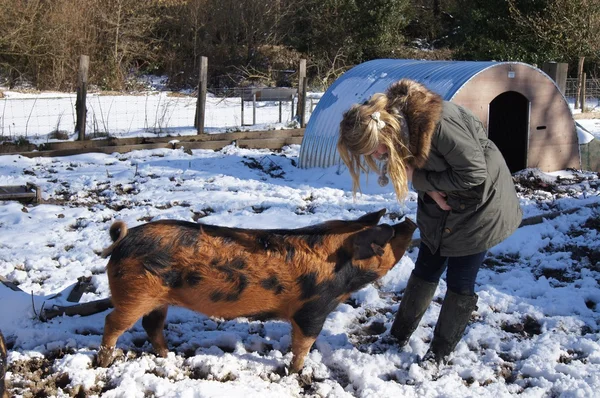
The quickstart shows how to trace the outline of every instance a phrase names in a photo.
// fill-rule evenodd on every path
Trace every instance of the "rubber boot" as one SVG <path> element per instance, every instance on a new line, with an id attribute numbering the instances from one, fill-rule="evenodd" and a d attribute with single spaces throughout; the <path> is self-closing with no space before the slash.
<path id="1" fill-rule="evenodd" d="M 472 296 L 462 295 L 456 293 L 450 290 L 448 290 L 444 299 L 438 320 L 434 331 L 434 335 L 429 349 L 422 361 L 434 361 L 438 364 L 445 362 L 448 355 L 453 351 L 463 335 L 472 313 L 477 307 L 478 296 L 476 294 Z"/>
<path id="2" fill-rule="evenodd" d="M 390 332 L 396 339 L 400 347 L 404 347 L 408 342 L 411 336 L 418 326 L 421 319 L 431 302 L 438 284 L 426 281 L 418 277 L 412 273 L 409 279 L 398 310 Z"/>

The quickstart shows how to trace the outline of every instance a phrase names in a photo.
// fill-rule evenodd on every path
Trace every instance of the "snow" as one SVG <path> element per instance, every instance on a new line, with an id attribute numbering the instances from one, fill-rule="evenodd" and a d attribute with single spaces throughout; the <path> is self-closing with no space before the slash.
<path id="1" fill-rule="evenodd" d="M 121 154 L 90 154 L 52 158 L 26 158 L 15 155 L 0 156 L 0 185 L 24 185 L 27 181 L 41 186 L 45 203 L 36 206 L 7 201 L 0 201 L 0 274 L 23 290 L 16 292 L 0 284 L 0 328 L 10 344 L 9 363 L 55 355 L 51 374 L 67 373 L 69 389 L 83 388 L 89 396 L 118 397 L 390 397 L 394 396 L 417 397 L 594 396 L 600 387 L 599 292 L 600 233 L 590 220 L 599 220 L 598 176 L 588 172 L 584 181 L 573 183 L 580 174 L 568 170 L 549 174 L 527 169 L 530 177 L 551 185 L 559 176 L 565 187 L 562 195 L 553 195 L 541 189 L 530 195 L 519 193 L 525 217 L 576 208 L 580 210 L 522 228 L 490 251 L 488 264 L 480 271 L 477 282 L 478 309 L 448 364 L 436 369 L 423 368 L 417 363 L 427 350 L 447 285 L 441 281 L 434 300 L 408 345 L 402 350 L 389 341 L 389 329 L 419 250 L 411 250 L 384 278 L 360 290 L 330 314 L 299 376 L 282 373 L 278 370 L 290 363 L 291 325 L 282 321 L 222 320 L 180 308 L 170 308 L 165 331 L 171 352 L 166 359 L 154 356 L 140 322 L 121 336 L 116 346 L 126 354 L 107 369 L 93 364 L 108 311 L 85 317 L 60 316 L 43 323 L 39 318 L 42 308 L 69 304 L 65 299 L 79 277 L 91 277 L 93 290 L 84 294 L 81 303 L 109 297 L 105 260 L 97 254 L 111 243 L 107 228 L 118 218 L 132 227 L 151 220 L 176 219 L 243 228 L 297 228 L 333 219 L 352 219 L 384 207 L 388 210 L 381 222 L 393 223 L 391 215 L 405 215 L 415 219 L 416 195 L 412 192 L 404 203 L 397 202 L 391 187 L 380 188 L 373 178 L 353 200 L 349 174 L 336 168 L 297 169 L 299 145 L 288 146 L 280 152 L 242 149 L 231 145 L 219 151 L 155 149 Z M 577 120 L 596 137 L 600 137 L 599 120 Z M 278 114 L 276 103 L 261 109 L 266 118 Z M 10 383 L 23 385 L 22 374 L 8 372 Z M 215 126 L 227 114 L 212 111 Z M 283 174 L 281 179 L 267 172 L 270 167 Z M 15 389 L 16 396 L 27 396 L 27 390 Z M 378 324 L 383 326 L 383 333 L 371 332 Z M 57 396 L 70 396 L 61 389 Z"/>

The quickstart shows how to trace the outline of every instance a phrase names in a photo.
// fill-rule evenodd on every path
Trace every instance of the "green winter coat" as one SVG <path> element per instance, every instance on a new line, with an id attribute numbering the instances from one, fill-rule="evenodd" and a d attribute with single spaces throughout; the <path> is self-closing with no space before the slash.
<path id="1" fill-rule="evenodd" d="M 436 94 L 414 81 L 401 80 L 390 87 L 387 93 L 396 112 L 403 113 L 410 131 L 406 140 L 413 156 L 409 163 L 415 168 L 412 181 L 413 188 L 418 192 L 417 222 L 422 240 L 434 254 L 437 250 L 443 256 L 464 256 L 486 251 L 512 234 L 518 227 L 522 219 L 522 213 L 510 172 L 501 153 L 493 142 L 489 140 L 482 124 L 470 111 L 453 103 L 444 101 Z M 453 209 L 445 212 L 427 195 L 428 191 L 446 192 L 448 205 Z"/>

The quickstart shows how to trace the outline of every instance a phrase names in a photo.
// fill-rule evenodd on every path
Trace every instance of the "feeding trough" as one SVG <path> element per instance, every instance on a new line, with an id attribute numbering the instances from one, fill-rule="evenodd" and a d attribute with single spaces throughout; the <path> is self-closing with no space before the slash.
<path id="1" fill-rule="evenodd" d="M 42 199 L 41 196 L 41 188 L 37 185 L 32 183 L 28 183 L 23 186 L 0 186 L 0 200 L 13 200 L 27 202 L 40 203 Z"/>

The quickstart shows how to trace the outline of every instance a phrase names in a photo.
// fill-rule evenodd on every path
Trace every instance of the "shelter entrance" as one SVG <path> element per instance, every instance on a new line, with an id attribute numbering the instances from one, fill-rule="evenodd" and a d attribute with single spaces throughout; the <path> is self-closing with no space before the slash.
<path id="1" fill-rule="evenodd" d="M 511 173 L 525 169 L 527 166 L 527 157 L 529 133 L 529 121 L 530 111 L 529 102 L 526 97 L 519 93 L 514 91 L 508 91 L 497 96 L 489 105 L 488 134 L 489 138 L 496 144 L 504 157 Z"/>

